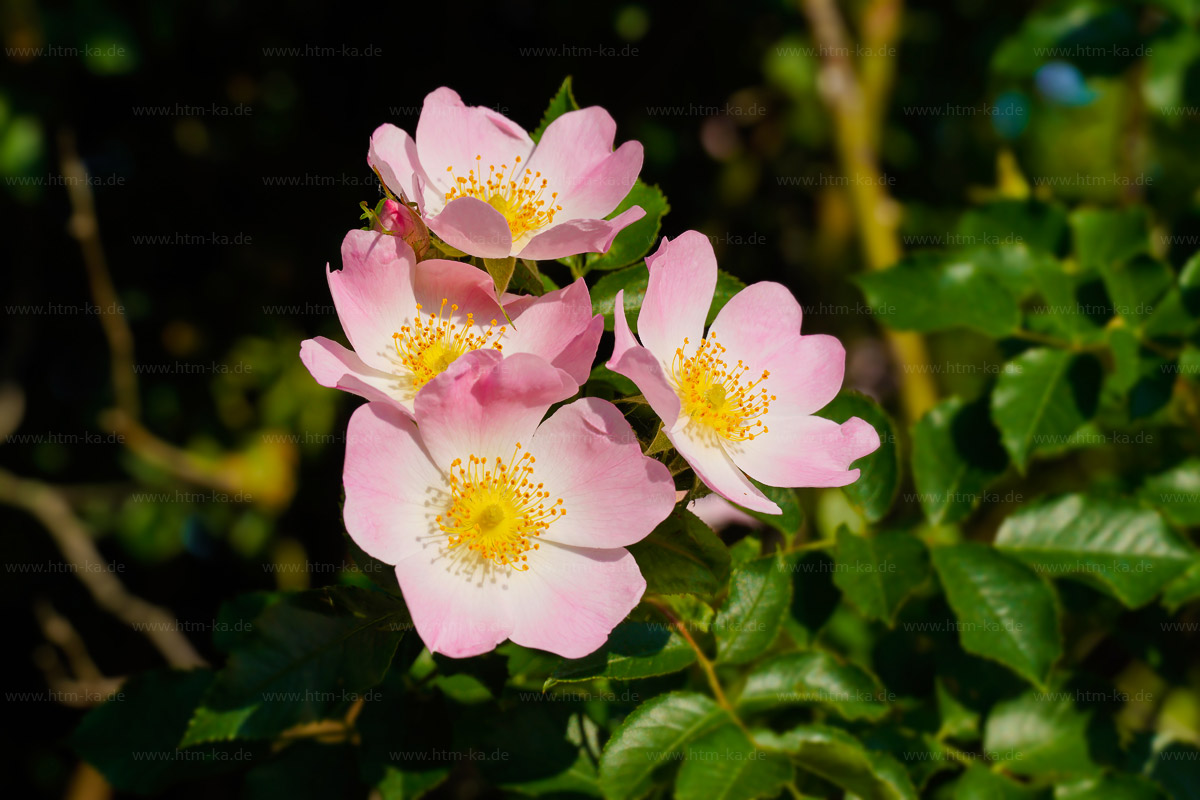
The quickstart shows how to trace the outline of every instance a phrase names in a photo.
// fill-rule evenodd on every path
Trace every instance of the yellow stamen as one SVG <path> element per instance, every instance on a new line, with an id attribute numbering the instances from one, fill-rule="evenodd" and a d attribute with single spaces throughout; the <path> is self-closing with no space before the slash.
<path id="1" fill-rule="evenodd" d="M 451 315 L 460 308 L 443 298 L 438 314 L 429 314 L 427 319 L 422 317 L 422 304 L 417 304 L 413 325 L 404 326 L 392 335 L 396 352 L 401 362 L 413 374 L 413 388 L 418 389 L 444 370 L 459 357 L 467 352 L 490 346 L 497 350 L 503 350 L 500 341 L 507 327 L 492 330 L 498 321 L 493 319 L 490 326 L 482 332 L 475 331 L 474 315 L 468 312 L 465 323 L 461 326 L 448 316 L 444 316 L 448 304 Z"/>
<path id="2" fill-rule="evenodd" d="M 461 547 L 487 562 L 521 571 L 529 570 L 527 553 L 540 547 L 536 540 L 548 526 L 566 514 L 561 498 L 551 503 L 543 483 L 534 483 L 533 466 L 536 459 L 518 443 L 508 464 L 498 456 L 491 462 L 471 454 L 465 464 L 456 458 L 449 468 L 451 507 L 436 518 L 437 524 L 449 537 L 449 547 L 453 549 Z"/>
<path id="3" fill-rule="evenodd" d="M 758 379 L 743 385 L 742 380 L 749 368 L 740 359 L 732 369 L 724 361 L 725 347 L 717 342 L 715 334 L 710 332 L 691 357 L 684 356 L 689 339 L 685 338 L 684 345 L 676 350 L 671 369 L 673 381 L 680 399 L 683 413 L 718 436 L 731 441 L 747 441 L 769 431 L 761 419 L 768 411 L 770 402 L 777 398 L 760 385 L 770 377 L 765 369 Z"/>
<path id="4" fill-rule="evenodd" d="M 507 164 L 501 164 L 498 171 L 494 164 L 488 166 L 488 174 L 484 175 L 481 162 L 481 156 L 477 155 L 478 173 L 475 168 L 469 169 L 467 177 L 455 176 L 453 166 L 446 168 L 452 179 L 452 188 L 444 195 L 447 202 L 464 197 L 472 197 L 488 203 L 505 217 L 514 241 L 526 234 L 550 225 L 562 207 L 556 204 L 557 192 L 550 193 L 548 200 L 544 196 L 549 183 L 540 172 L 531 173 L 521 165 L 521 156 L 515 157 L 511 171 Z"/>

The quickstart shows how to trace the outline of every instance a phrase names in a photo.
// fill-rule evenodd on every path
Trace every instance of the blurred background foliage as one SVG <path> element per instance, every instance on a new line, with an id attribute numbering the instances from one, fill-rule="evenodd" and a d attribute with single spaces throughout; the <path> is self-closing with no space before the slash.
<path id="1" fill-rule="evenodd" d="M 341 337 L 323 276 L 347 228 L 358 226 L 358 202 L 380 196 L 365 162 L 368 135 L 383 121 L 414 131 L 422 97 L 442 84 L 531 128 L 567 73 L 582 104 L 604 105 L 618 121 L 618 141 L 635 137 L 645 145 L 644 181 L 662 187 L 672 202 L 663 233 L 695 228 L 712 236 L 722 268 L 746 280 L 786 282 L 806 308 L 805 331 L 834 333 L 848 345 L 848 383 L 903 417 L 900 374 L 852 276 L 868 264 L 827 101 L 818 42 L 797 3 L 699 1 L 684 10 L 656 4 L 497 2 L 466 8 L 429 4 L 267 6 L 223 0 L 193 3 L 0 0 L 5 55 L 0 80 L 0 205 L 6 244 L 0 294 L 4 297 L 0 458 L 4 471 L 58 485 L 130 590 L 200 624 L 215 619 L 221 601 L 237 593 L 352 581 L 339 516 L 342 432 L 355 400 L 315 385 L 296 357 L 301 339 L 318 334 Z M 1004 197 L 1117 207 L 1146 202 L 1162 258 L 1178 269 L 1200 244 L 1200 158 L 1200 4 L 1191 1 L 849 2 L 842 7 L 857 42 L 877 36 L 893 50 L 881 59 L 850 57 L 866 75 L 879 71 L 878 166 L 893 203 L 877 207 L 908 252 L 951 244 L 965 208 Z M 9 690 L 41 691 L 57 668 L 29 600 L 45 597 L 74 624 L 103 675 L 129 675 L 161 662 L 147 641 L 94 604 L 75 574 L 48 572 L 4 575 Z M 61 311 L 95 301 L 79 243 L 66 232 L 73 207 L 62 174 L 66 134 L 91 175 L 101 242 L 134 344 L 141 426 L 118 420 L 109 348 L 96 314 Z M 76 707 L 5 700 L 6 784 L 13 796 L 61 796 L 79 775 L 62 739 L 82 714 Z M 4 506 L 0 549 L 6 564 L 60 561 L 54 542 L 31 516 Z M 997 363 L 1008 357 L 990 337 L 958 330 L 928 337 L 931 363 Z M 838 615 L 831 639 L 866 663 L 876 635 L 851 614 Z M 942 396 L 978 397 L 993 378 L 983 371 L 936 375 Z M 840 491 L 806 499 L 826 533 L 853 518 Z M 1194 688 L 1169 723 L 1200 745 Z M 378 48 L 377 55 L 271 55 L 275 48 Z M 208 630 L 186 634 L 202 655 L 216 658 Z M 1101 454 L 1089 467 L 1101 482 L 1112 465 Z M 907 679 L 876 662 L 889 688 Z M 204 479 L 182 480 L 178 454 Z M 575 48 L 569 54 L 535 55 L 524 48 Z M 179 235 L 208 237 L 204 244 L 179 245 Z M 85 441 L 118 433 L 126 444 Z M 307 562 L 330 570 L 281 569 Z"/>

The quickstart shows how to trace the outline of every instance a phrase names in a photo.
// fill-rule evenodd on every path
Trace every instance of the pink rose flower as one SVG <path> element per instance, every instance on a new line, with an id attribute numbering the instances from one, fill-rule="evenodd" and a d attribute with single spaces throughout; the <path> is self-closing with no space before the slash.
<path id="1" fill-rule="evenodd" d="M 615 406 L 597 398 L 579 399 L 540 421 L 551 404 L 562 398 L 562 373 L 528 353 L 508 356 L 482 349 L 459 358 L 415 400 L 415 422 L 389 403 L 369 403 L 356 410 L 349 423 L 344 477 L 346 530 L 366 553 L 393 566 L 418 633 L 431 651 L 462 658 L 490 651 L 505 639 L 575 659 L 603 646 L 610 632 L 639 602 L 646 584 L 627 546 L 645 537 L 673 510 L 675 491 L 666 466 L 643 455 L 632 429 Z"/>
<path id="2" fill-rule="evenodd" d="M 589 376 L 603 326 L 602 317 L 593 314 L 589 292 L 582 279 L 565 288 L 538 297 L 505 295 L 503 308 L 496 300 L 493 279 L 485 272 L 462 262 L 433 259 L 417 262 L 414 253 L 402 239 L 369 231 L 351 230 L 342 242 L 342 270 L 327 270 L 330 289 L 340 321 L 353 350 L 322 336 L 303 341 L 300 357 L 319 384 L 357 394 L 369 400 L 392 402 L 411 415 L 416 394 L 461 355 L 481 348 L 509 354 L 527 353 L 542 357 L 560 373 L 566 393 L 559 400 L 571 395 Z"/>
<path id="3" fill-rule="evenodd" d="M 688 231 L 673 241 L 665 240 L 648 260 L 649 282 L 638 319 L 639 345 L 624 316 L 622 292 L 616 297 L 615 345 L 609 368 L 633 380 L 664 423 L 665 434 L 709 488 L 734 503 L 766 514 L 782 512 L 747 479 L 747 475 L 767 485 L 785 487 L 830 487 L 848 485 L 858 478 L 858 470 L 847 470 L 853 461 L 879 448 L 879 434 L 864 420 L 853 417 L 842 425 L 813 415 L 837 395 L 843 380 L 845 353 L 839 341 L 828 335 L 800 335 L 802 310 L 790 292 L 779 283 L 761 282 L 744 288 L 720 311 L 706 337 L 703 331 L 717 281 L 717 265 L 711 243 L 700 232 Z"/>
<path id="4" fill-rule="evenodd" d="M 390 190 L 417 204 L 430 229 L 450 245 L 466 253 L 483 258 L 519 257 L 536 260 L 553 259 L 589 252 L 606 252 L 619 231 L 645 215 L 636 205 L 612 220 L 604 220 L 631 191 L 643 162 L 642 144 L 631 140 L 614 151 L 615 121 L 599 106 L 568 112 L 551 122 L 536 146 L 526 131 L 490 108 L 465 106 L 456 92 L 442 87 L 426 96 L 414 139 L 392 124 L 383 124 L 373 134 L 367 159 Z"/>

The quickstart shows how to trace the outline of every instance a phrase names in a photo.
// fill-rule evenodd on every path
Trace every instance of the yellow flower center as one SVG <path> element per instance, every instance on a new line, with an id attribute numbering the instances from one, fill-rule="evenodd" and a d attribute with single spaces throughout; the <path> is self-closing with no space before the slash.
<path id="1" fill-rule="evenodd" d="M 463 197 L 473 197 L 489 204 L 505 217 L 514 241 L 529 233 L 550 225 L 561 206 L 556 204 L 557 192 L 551 192 L 547 200 L 544 196 L 549 182 L 539 172 L 531 173 L 521 165 L 521 156 L 515 157 L 511 172 L 507 164 L 501 164 L 498 172 L 495 165 L 489 165 L 486 176 L 482 170 L 481 155 L 476 155 L 477 167 L 469 170 L 467 177 L 455 176 L 453 167 L 446 167 L 453 180 L 452 188 L 444 195 L 447 202 Z"/>
<path id="2" fill-rule="evenodd" d="M 437 314 L 422 315 L 423 306 L 418 302 L 413 324 L 404 326 L 392 335 L 397 355 L 402 365 L 412 373 L 414 391 L 445 370 L 459 357 L 468 352 L 489 346 L 502 351 L 500 340 L 506 330 L 505 326 L 494 332 L 491 327 L 481 332 L 475 331 L 473 314 L 468 313 L 465 325 L 460 325 L 444 315 L 448 304 L 452 314 L 460 308 L 444 298 Z M 490 326 L 496 326 L 497 320 L 493 319 Z"/>
<path id="3" fill-rule="evenodd" d="M 747 441 L 769 431 L 761 419 L 768 411 L 770 402 L 777 399 L 761 386 L 770 376 L 765 369 L 759 378 L 743 385 L 742 380 L 749 368 L 739 359 L 731 369 L 724 360 L 726 348 L 717 342 L 711 331 L 691 357 L 684 356 L 689 339 L 684 338 L 684 346 L 677 349 L 671 367 L 672 378 L 684 413 L 693 421 L 709 429 L 718 436 L 731 441 Z"/>
<path id="4" fill-rule="evenodd" d="M 509 463 L 498 457 L 492 462 L 470 454 L 466 463 L 457 458 L 450 466 L 449 475 L 451 505 L 446 513 L 436 518 L 437 524 L 449 537 L 450 549 L 462 548 L 495 565 L 522 571 L 528 570 L 528 551 L 540 549 L 537 539 L 548 526 L 565 515 L 562 498 L 550 504 L 544 484 L 533 482 L 533 465 L 536 459 L 518 444 Z"/>

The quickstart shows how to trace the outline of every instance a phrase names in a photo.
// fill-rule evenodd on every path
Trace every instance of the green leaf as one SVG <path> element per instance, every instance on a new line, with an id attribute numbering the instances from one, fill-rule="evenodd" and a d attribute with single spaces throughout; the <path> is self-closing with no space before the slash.
<path id="1" fill-rule="evenodd" d="M 554 288 L 552 284 L 548 286 L 540 272 L 536 261 L 525 259 L 516 259 L 511 280 L 511 287 L 514 292 L 523 293 L 539 296 Z"/>
<path id="2" fill-rule="evenodd" d="M 1067 215 L 1062 206 L 1034 201 L 1000 200 L 964 213 L 957 227 L 959 237 L 972 242 L 988 242 L 990 237 L 1005 243 L 1010 239 L 1034 250 L 1058 256 L 1066 243 Z"/>
<path id="3" fill-rule="evenodd" d="M 1037 452 L 1061 450 L 1071 445 L 1071 435 L 1094 416 L 1097 408 L 1103 369 L 1094 356 L 1044 348 L 1034 348 L 1007 363 L 992 395 L 992 417 L 1001 432 L 1002 443 L 1019 469 L 1023 472 L 1031 456 Z"/>
<path id="4" fill-rule="evenodd" d="M 1016 295 L 980 266 L 945 255 L 926 253 L 908 257 L 888 269 L 861 275 L 856 278 L 876 316 L 892 329 L 929 332 L 967 326 L 996 337 L 1007 335 L 1020 327 L 1020 311 Z"/>
<path id="5" fill-rule="evenodd" d="M 640 391 L 631 380 L 609 369 L 602 363 L 593 368 L 588 380 L 589 383 L 595 382 L 611 386 L 616 394 L 628 396 L 640 395 Z"/>
<path id="6" fill-rule="evenodd" d="M 1184 604 L 1200 598 L 1200 561 L 1194 563 L 1189 569 L 1164 587 L 1162 602 L 1172 613 Z"/>
<path id="7" fill-rule="evenodd" d="M 1127 500 L 1072 494 L 1022 508 L 1005 520 L 995 540 L 996 548 L 1024 562 L 1041 574 L 1076 578 L 1107 592 L 1129 607 L 1138 607 L 1151 601 L 1165 585 L 1197 561 L 1197 554 L 1177 537 L 1164 523 L 1158 513 Z"/>
<path id="8" fill-rule="evenodd" d="M 174 784 L 244 767 L 253 751 L 225 744 L 199 750 L 187 757 L 177 751 L 177 745 L 185 730 L 193 710 L 212 681 L 213 673 L 208 670 L 157 670 L 136 675 L 125 682 L 114 696 L 88 713 L 70 738 L 71 747 L 86 761 L 100 771 L 116 790 L 141 794 L 157 794 Z"/>
<path id="9" fill-rule="evenodd" d="M 423 771 L 410 771 L 387 765 L 384 769 L 384 778 L 374 786 L 379 791 L 381 800 L 416 800 L 432 791 L 449 777 L 450 770 L 447 766 Z"/>
<path id="10" fill-rule="evenodd" d="M 1142 327 L 1143 334 L 1150 337 L 1161 336 L 1184 336 L 1191 332 L 1200 318 L 1200 253 L 1196 253 L 1186 262 L 1180 272 L 1177 286 L 1170 289 L 1159 301 L 1150 317 Z"/>
<path id="11" fill-rule="evenodd" d="M 766 652 L 775 641 L 790 608 L 792 575 L 783 559 L 773 556 L 753 560 L 735 569 L 730 579 L 730 593 L 715 618 L 713 629 L 717 642 L 717 661 L 734 665 L 748 663 Z"/>
<path id="12" fill-rule="evenodd" d="M 817 705 L 831 710 L 849 720 L 878 720 L 889 712 L 888 695 L 875 677 L 857 665 L 842 662 L 832 655 L 821 650 L 786 654 L 765 661 L 751 671 L 737 701 L 738 708 L 748 714 L 794 705 Z"/>
<path id="13" fill-rule="evenodd" d="M 913 476 L 919 502 L 927 518 L 934 524 L 952 524 L 965 518 L 980 502 L 988 485 L 1005 471 L 1009 458 L 1001 443 L 1000 434 L 989 417 L 986 396 L 970 403 L 958 398 L 948 399 L 932 409 L 914 425 L 912 450 Z"/>
<path id="14" fill-rule="evenodd" d="M 874 400 L 858 392 L 843 391 L 817 415 L 842 424 L 852 417 L 859 417 L 873 426 L 879 435 L 882 444 L 874 452 L 854 462 L 850 467 L 860 469 L 860 476 L 855 482 L 841 488 L 851 502 L 861 509 L 868 521 L 877 522 L 887 515 L 898 491 L 901 478 L 901 462 L 895 423 Z"/>
<path id="15" fill-rule="evenodd" d="M 1132 326 L 1136 326 L 1151 316 L 1159 303 L 1159 299 L 1174 283 L 1174 276 L 1170 267 L 1164 263 L 1143 254 L 1124 261 L 1102 264 L 1100 270 L 1115 313 Z"/>
<path id="16" fill-rule="evenodd" d="M 1005 556 L 982 544 L 968 542 L 932 549 L 932 559 L 949 603 L 957 618 L 961 645 L 967 651 L 999 662 L 1036 685 L 1042 685 L 1062 651 L 1055 595 L 1050 587 L 1026 566 Z"/>
<path id="17" fill-rule="evenodd" d="M 980 714 L 964 704 L 950 690 L 941 676 L 935 680 L 935 695 L 941 722 L 937 735 L 939 739 L 945 738 L 974 741 L 979 739 Z"/>
<path id="18" fill-rule="evenodd" d="M 643 704 L 628 716 L 607 743 L 600 761 L 600 782 L 607 800 L 632 800 L 648 793 L 651 787 L 651 778 L 656 769 L 674 762 L 691 742 L 729 721 L 729 715 L 707 696 L 691 692 L 672 692 L 654 698 Z"/>
<path id="19" fill-rule="evenodd" d="M 670 623 L 628 620 L 621 623 L 615 628 L 602 648 L 581 659 L 565 660 L 556 668 L 546 684 L 546 688 L 560 682 L 572 682 L 603 678 L 630 680 L 677 672 L 691 665 L 696 659 L 695 651 Z"/>
<path id="20" fill-rule="evenodd" d="M 726 724 L 688 743 L 684 759 L 676 780 L 674 796 L 677 800 L 752 800 L 763 797 L 773 797 L 792 779 L 793 769 L 789 761 L 781 755 L 758 750 L 744 732 L 734 724 Z"/>
<path id="21" fill-rule="evenodd" d="M 1156 784 L 1141 776 L 1122 774 L 1115 774 L 1106 777 L 1084 779 L 1067 784 L 1057 785 L 1055 792 L 1055 800 L 1166 800 L 1167 796 Z"/>
<path id="22" fill-rule="evenodd" d="M 844 525 L 837 532 L 837 546 L 834 553 L 836 563 L 833 581 L 844 594 L 847 600 L 868 619 L 884 621 L 890 628 L 894 626 L 896 614 L 912 592 L 925 581 L 929 571 L 928 555 L 920 540 L 908 533 L 884 533 L 869 537 L 855 535 Z"/>
<path id="23" fill-rule="evenodd" d="M 1018 298 L 1023 299 L 1036 291 L 1036 276 L 1039 271 L 1052 268 L 1058 263 L 1053 256 L 1041 251 L 1032 249 L 1024 244 L 1004 244 L 972 248 L 964 251 L 958 259 L 975 265 L 1003 285 Z"/>
<path id="24" fill-rule="evenodd" d="M 624 310 L 631 329 L 636 333 L 637 325 L 637 317 L 642 305 L 648 283 L 649 273 L 644 263 L 638 263 L 631 267 L 606 274 L 599 279 L 591 290 L 593 313 L 603 315 L 605 329 L 612 332 L 614 323 L 614 310 L 616 294 L 620 291 L 624 291 L 623 300 Z"/>
<path id="25" fill-rule="evenodd" d="M 659 187 L 645 184 L 638 178 L 628 194 L 606 219 L 612 219 L 635 205 L 646 211 L 643 217 L 622 230 L 616 237 L 607 252 L 602 254 L 588 254 L 584 263 L 584 272 L 595 270 L 609 271 L 627 266 L 643 258 L 650 250 L 658 239 L 662 218 L 671 210 L 666 198 Z"/>
<path id="26" fill-rule="evenodd" d="M 1069 220 L 1073 235 L 1074 252 L 1083 270 L 1107 270 L 1139 255 L 1148 254 L 1150 246 L 1149 222 L 1145 208 L 1136 206 L 1127 209 L 1115 210 L 1088 208 L 1080 209 L 1071 213 Z"/>
<path id="27" fill-rule="evenodd" d="M 601 797 L 596 769 L 591 756 L 582 751 L 576 761 L 564 771 L 548 777 L 501 783 L 502 788 L 517 795 L 539 797 L 544 795 L 557 800 L 558 798 Z"/>
<path id="28" fill-rule="evenodd" d="M 224 653 L 229 653 L 253 637 L 255 620 L 271 605 L 287 596 L 281 592 L 253 592 L 240 595 L 232 600 L 222 603 L 214 626 L 213 643 L 218 650 Z"/>
<path id="29" fill-rule="evenodd" d="M 516 257 L 510 256 L 509 257 L 496 259 L 488 258 L 483 259 L 485 269 L 493 279 L 497 298 L 507 290 L 513 277 L 517 261 Z"/>
<path id="30" fill-rule="evenodd" d="M 804 522 L 804 514 L 795 490 L 790 488 L 772 487 L 755 482 L 756 487 L 769 499 L 781 508 L 781 514 L 769 514 L 733 505 L 748 515 L 778 531 L 790 542 L 796 536 Z"/>
<path id="31" fill-rule="evenodd" d="M 984 750 L 992 761 L 1002 764 L 1010 773 L 1056 781 L 1095 773 L 1097 769 L 1089 753 L 1087 732 L 1090 714 L 1078 711 L 1066 693 L 1047 693 L 1031 691 L 1011 700 L 999 703 L 993 708 L 987 719 L 984 738 Z"/>
<path id="32" fill-rule="evenodd" d="M 1038 793 L 1027 787 L 989 769 L 981 764 L 971 764 L 954 786 L 953 800 L 1036 800 Z"/>
<path id="33" fill-rule="evenodd" d="M 628 548 L 635 558 L 647 583 L 647 594 L 714 594 L 723 588 L 729 574 L 730 556 L 727 548 L 711 529 L 692 513 L 683 509 L 677 509 L 646 538 Z"/>
<path id="34" fill-rule="evenodd" d="M 850 734 L 840 729 L 819 725 L 804 725 L 782 734 L 755 732 L 755 738 L 762 746 L 787 752 L 798 766 L 838 786 L 862 800 L 916 800 L 917 792 L 903 767 L 887 754 L 868 750 Z"/>
<path id="35" fill-rule="evenodd" d="M 1030 310 L 1028 323 L 1031 329 L 1051 333 L 1077 343 L 1095 342 L 1102 338 L 1107 318 L 1107 298 L 1100 280 L 1091 273 L 1081 272 L 1076 264 L 1051 259 L 1036 262 L 1033 271 L 1034 282 L 1045 303 Z"/>
<path id="36" fill-rule="evenodd" d="M 1192 457 L 1165 471 L 1147 478 L 1138 492 L 1139 498 L 1150 505 L 1158 508 L 1168 520 L 1175 524 L 1187 527 L 1200 526 L 1200 458 Z"/>
<path id="37" fill-rule="evenodd" d="M 580 108 L 573 95 L 572 76 L 567 76 L 551 100 L 538 127 L 530 135 L 532 140 L 537 143 L 551 122 L 569 111 L 577 110 Z"/>
<path id="38" fill-rule="evenodd" d="M 340 585 L 293 595 L 269 607 L 254 623 L 254 635 L 235 649 L 225 667 L 218 673 L 189 724 L 181 746 L 185 747 L 208 741 L 269 738 L 297 724 L 316 721 L 346 707 L 383 678 L 404 632 L 412 626 L 406 608 L 398 599 L 387 594 Z"/>

